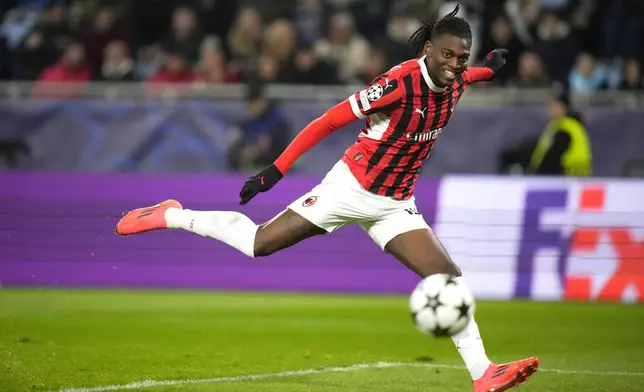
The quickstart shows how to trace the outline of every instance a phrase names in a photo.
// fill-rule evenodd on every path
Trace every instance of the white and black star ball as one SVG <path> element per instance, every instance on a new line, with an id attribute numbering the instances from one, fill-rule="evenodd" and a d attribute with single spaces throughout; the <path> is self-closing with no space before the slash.
<path id="1" fill-rule="evenodd" d="M 375 84 L 370 87 L 367 92 L 367 96 L 370 102 L 371 101 L 375 101 L 381 98 L 384 92 L 384 90 L 382 86 L 378 84 Z"/>

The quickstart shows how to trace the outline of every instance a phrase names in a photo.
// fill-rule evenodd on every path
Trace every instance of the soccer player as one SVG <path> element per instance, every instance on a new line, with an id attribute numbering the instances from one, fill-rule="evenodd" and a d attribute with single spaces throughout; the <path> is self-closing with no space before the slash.
<path id="1" fill-rule="evenodd" d="M 251 257 L 267 256 L 313 236 L 330 233 L 346 225 L 359 224 L 379 246 L 421 277 L 439 273 L 450 274 L 462 279 L 460 270 L 451 259 L 416 208 L 413 192 L 421 168 L 467 87 L 473 83 L 490 80 L 505 63 L 503 49 L 494 50 L 486 56 L 483 67 L 468 67 L 472 36 L 469 24 L 457 15 L 457 8 L 438 22 L 426 23 L 409 39 L 420 56 L 395 66 L 372 82 L 370 86 L 333 107 L 305 127 L 273 164 L 247 179 L 240 192 L 240 204 L 245 204 L 261 192 L 266 192 L 276 185 L 298 158 L 329 134 L 354 121 L 366 118 L 366 124 L 355 142 L 328 173 L 321 183 L 292 203 L 282 212 L 268 222 L 258 225 L 241 213 L 230 211 L 196 211 L 185 209 L 176 200 L 168 200 L 154 206 L 131 211 L 117 224 L 116 232 L 121 235 L 129 235 L 167 228 L 179 228 L 224 242 Z M 471 376 L 475 392 L 503 391 L 521 383 L 537 370 L 539 360 L 533 357 L 502 365 L 493 364 L 487 357 L 476 321 L 472 319 L 466 328 L 452 338 Z"/>

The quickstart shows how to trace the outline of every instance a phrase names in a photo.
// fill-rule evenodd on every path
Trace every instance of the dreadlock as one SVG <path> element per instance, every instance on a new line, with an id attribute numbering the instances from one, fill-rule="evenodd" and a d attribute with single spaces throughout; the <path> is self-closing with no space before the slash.
<path id="1" fill-rule="evenodd" d="M 441 19 L 435 22 L 425 21 L 417 31 L 409 38 L 409 42 L 415 49 L 417 56 L 423 51 L 425 44 L 433 38 L 445 33 L 449 33 L 459 37 L 461 37 L 471 41 L 472 37 L 472 32 L 468 23 L 465 19 L 456 16 L 460 8 L 461 7 L 457 4 L 454 10 Z"/>

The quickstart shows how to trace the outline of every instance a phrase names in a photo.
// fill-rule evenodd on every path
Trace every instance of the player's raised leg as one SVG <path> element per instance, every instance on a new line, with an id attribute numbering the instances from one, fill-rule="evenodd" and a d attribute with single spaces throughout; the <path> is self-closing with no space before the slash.
<path id="1" fill-rule="evenodd" d="M 495 392 L 504 391 L 523 382 L 537 370 L 540 361 L 536 358 L 529 358 L 506 364 L 498 365 L 491 363 L 486 354 L 477 323 L 473 318 L 465 329 L 452 337 L 455 344 L 472 378 L 475 392 Z M 394 256 L 409 268 L 423 278 L 436 273 L 442 273 L 457 276 L 457 279 L 463 279 L 459 268 L 452 260 L 442 245 L 430 229 L 426 228 L 410 231 L 396 236 L 386 244 L 385 250 Z"/>
<path id="2" fill-rule="evenodd" d="M 250 257 L 257 257 L 266 256 L 285 248 L 289 247 L 309 237 L 327 233 L 320 228 L 288 208 L 266 223 L 257 225 L 251 219 L 240 213 L 232 211 L 196 211 L 184 209 L 180 203 L 174 200 L 169 200 L 153 206 L 137 209 L 130 212 L 119 221 L 116 227 L 116 233 L 122 235 L 129 235 L 167 228 L 179 228 L 207 237 L 213 238 L 223 242 L 237 249 Z"/>

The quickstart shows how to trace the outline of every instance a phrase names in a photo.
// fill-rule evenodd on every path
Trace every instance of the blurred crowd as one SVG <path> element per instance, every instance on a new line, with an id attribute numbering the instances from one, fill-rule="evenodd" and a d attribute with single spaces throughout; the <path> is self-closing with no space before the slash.
<path id="1" fill-rule="evenodd" d="M 367 83 L 393 65 L 414 56 L 406 40 L 425 19 L 436 19 L 452 10 L 456 2 L 437 0 L 114 0 L 6 0 L 1 3 L 0 78 L 7 80 L 36 80 L 44 82 L 128 81 L 229 83 L 253 81 L 308 84 Z M 637 90 L 643 87 L 642 67 L 644 52 L 644 0 L 463 0 L 461 15 L 469 21 L 474 31 L 473 63 L 478 62 L 491 48 L 504 47 L 510 50 L 509 64 L 494 83 L 526 87 L 549 87 L 553 81 L 565 82 L 574 92 L 590 92 L 607 89 Z"/>

